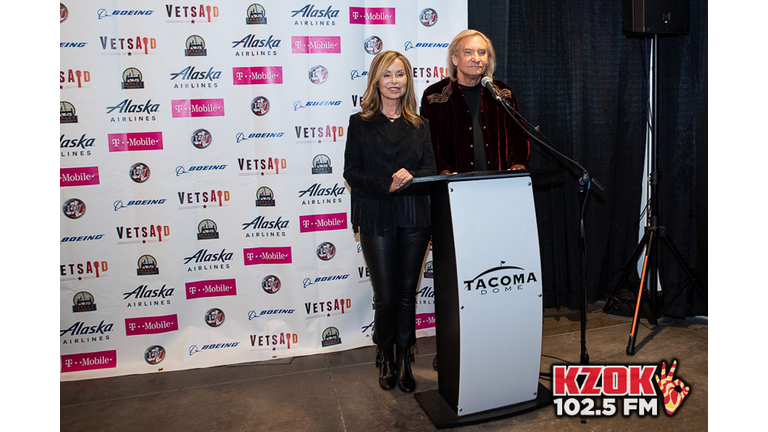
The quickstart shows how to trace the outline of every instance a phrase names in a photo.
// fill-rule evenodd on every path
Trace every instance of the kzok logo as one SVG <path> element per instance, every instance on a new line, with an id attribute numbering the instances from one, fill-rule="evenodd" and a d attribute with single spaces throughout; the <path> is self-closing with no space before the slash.
<path id="1" fill-rule="evenodd" d="M 661 390 L 667 414 L 672 416 L 690 390 L 680 379 L 673 380 L 677 361 L 675 360 L 668 376 L 664 362 L 661 371 L 661 378 L 655 374 L 658 366 L 642 365 L 571 365 L 567 366 L 557 365 L 552 366 L 554 407 L 557 416 L 612 416 L 619 412 L 625 417 L 635 413 L 640 416 L 648 415 L 657 416 L 659 398 L 657 388 Z M 621 401 L 621 407 L 617 406 L 617 399 Z M 652 383 L 655 376 L 656 386 Z"/>

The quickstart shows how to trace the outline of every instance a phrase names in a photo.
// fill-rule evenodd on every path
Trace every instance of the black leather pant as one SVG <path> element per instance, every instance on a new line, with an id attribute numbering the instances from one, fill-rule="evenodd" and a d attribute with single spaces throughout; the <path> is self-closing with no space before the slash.
<path id="1" fill-rule="evenodd" d="M 430 237 L 430 229 L 408 228 L 397 228 L 394 236 L 380 236 L 361 233 L 360 238 L 363 254 L 369 269 L 370 279 L 373 287 L 375 311 L 374 316 L 374 342 L 382 349 L 392 349 L 393 343 L 402 348 L 409 348 L 416 343 L 415 326 L 415 299 L 424 259 Z"/>

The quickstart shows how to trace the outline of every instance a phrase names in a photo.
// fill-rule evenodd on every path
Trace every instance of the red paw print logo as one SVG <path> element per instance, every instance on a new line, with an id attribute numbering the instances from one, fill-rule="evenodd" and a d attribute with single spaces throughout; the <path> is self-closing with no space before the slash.
<path id="1" fill-rule="evenodd" d="M 654 377 L 659 388 L 662 392 L 664 396 L 664 403 L 667 414 L 672 415 L 680 406 L 683 400 L 688 394 L 691 388 L 687 386 L 679 379 L 673 379 L 678 360 L 675 360 L 672 365 L 668 375 L 666 372 L 666 362 L 662 362 L 661 379 L 658 374 Z"/>

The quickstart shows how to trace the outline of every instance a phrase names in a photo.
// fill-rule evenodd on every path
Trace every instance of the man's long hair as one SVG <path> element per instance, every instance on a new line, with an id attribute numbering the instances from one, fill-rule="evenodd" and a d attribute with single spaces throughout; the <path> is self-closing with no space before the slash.
<path id="1" fill-rule="evenodd" d="M 369 69 L 366 88 L 361 104 L 362 109 L 361 116 L 364 120 L 368 121 L 378 116 L 381 111 L 381 97 L 378 87 L 378 83 L 389 67 L 398 59 L 402 61 L 407 77 L 407 87 L 404 95 L 400 98 L 401 110 L 401 114 L 404 120 L 416 127 L 421 126 L 423 122 L 417 113 L 417 103 L 415 95 L 412 70 L 412 66 L 405 56 L 395 51 L 383 51 L 374 57 Z"/>
<path id="2" fill-rule="evenodd" d="M 458 81 L 457 66 L 452 63 L 452 56 L 455 55 L 460 56 L 459 49 L 459 45 L 462 39 L 474 36 L 479 36 L 486 42 L 487 46 L 488 64 L 484 75 L 493 78 L 496 65 L 496 55 L 491 40 L 485 35 L 479 31 L 471 29 L 468 29 L 461 32 L 455 36 L 448 49 L 447 60 L 448 76 L 453 81 Z"/>

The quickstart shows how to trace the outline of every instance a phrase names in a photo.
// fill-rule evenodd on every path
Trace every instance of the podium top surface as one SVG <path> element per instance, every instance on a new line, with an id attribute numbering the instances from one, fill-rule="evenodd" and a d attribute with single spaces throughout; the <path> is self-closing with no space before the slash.
<path id="1" fill-rule="evenodd" d="M 435 182 L 448 181 L 461 181 L 482 179 L 530 176 L 531 172 L 527 170 L 506 171 L 478 171 L 463 173 L 444 175 L 439 175 L 414 178 L 413 181 L 414 184 Z"/>
<path id="2" fill-rule="evenodd" d="M 466 181 L 519 177 L 530 177 L 534 180 L 552 175 L 552 172 L 537 170 L 517 170 L 513 171 L 505 170 L 503 171 L 479 171 L 445 175 L 439 175 L 414 178 L 411 184 L 400 192 L 405 195 L 412 194 L 428 194 L 438 185 L 449 182 Z"/>

